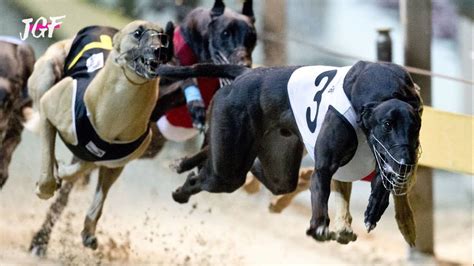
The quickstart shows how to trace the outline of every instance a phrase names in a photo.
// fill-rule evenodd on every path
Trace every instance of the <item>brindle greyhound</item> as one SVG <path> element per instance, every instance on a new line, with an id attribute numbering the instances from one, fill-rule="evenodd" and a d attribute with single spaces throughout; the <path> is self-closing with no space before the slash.
<path id="1" fill-rule="evenodd" d="M 27 96 L 26 86 L 27 80 L 31 73 L 35 62 L 35 57 L 34 52 L 31 46 L 13 37 L 0 36 L 0 190 L 8 179 L 8 168 L 14 151 L 21 140 L 21 133 L 23 129 L 23 124 L 31 113 L 31 99 Z"/>
<path id="2" fill-rule="evenodd" d="M 198 174 L 191 173 L 184 184 L 173 193 L 173 197 L 177 202 L 184 203 L 193 195 L 203 190 L 210 192 L 233 192 L 244 184 L 246 175 L 249 170 L 274 194 L 292 193 L 297 188 L 299 171 L 304 145 L 316 163 L 312 171 L 304 174 L 311 175 L 310 182 L 312 209 L 312 218 L 307 234 L 319 241 L 335 239 L 343 244 L 356 239 L 350 227 L 351 217 L 348 208 L 352 181 L 365 177 L 375 170 L 369 202 L 365 215 L 365 224 L 368 231 L 373 230 L 388 205 L 389 193 L 394 193 L 399 227 L 408 243 L 413 246 L 416 235 L 412 212 L 407 199 L 407 193 L 414 181 L 419 147 L 419 132 L 421 124 L 422 103 L 416 86 L 407 71 L 396 64 L 359 62 L 353 66 L 341 68 L 322 66 L 262 68 L 249 70 L 242 68 L 240 74 L 236 66 L 197 65 L 189 68 L 169 69 L 165 66 L 158 70 L 163 76 L 184 77 L 191 75 L 221 75 L 238 76 L 232 84 L 221 89 L 214 98 L 209 129 L 209 145 L 196 155 L 183 161 L 177 169 L 182 172 L 196 166 L 202 166 Z M 337 198 L 341 210 L 336 219 L 336 232 L 330 232 L 327 204 L 332 180 L 334 184 L 333 188 L 342 195 Z"/>
<path id="3" fill-rule="evenodd" d="M 150 118 L 158 97 L 158 79 L 156 68 L 167 60 L 169 39 L 160 26 L 146 21 L 133 21 L 119 31 L 110 27 L 93 26 L 87 27 L 78 32 L 75 38 L 62 41 L 52 45 L 38 61 L 28 82 L 30 92 L 40 112 L 41 122 L 42 158 L 41 170 L 36 192 L 39 198 L 46 199 L 52 197 L 61 180 L 71 181 L 95 168 L 99 168 L 99 181 L 93 202 L 84 221 L 84 228 L 81 234 L 84 246 L 96 249 L 98 244 L 95 234 L 96 228 L 107 193 L 128 162 L 141 156 L 149 145 L 152 134 L 149 128 Z M 77 159 L 74 163 L 67 165 L 61 164 L 57 166 L 55 155 L 55 138 L 57 133 Z M 64 69 L 65 78 L 59 75 L 60 81 L 54 85 L 58 78 L 57 69 Z"/>
<path id="4" fill-rule="evenodd" d="M 213 9 L 197 8 L 188 14 L 181 25 L 175 31 L 180 30 L 185 42 L 189 46 L 199 62 L 225 63 L 230 62 L 241 65 L 250 66 L 252 62 L 251 54 L 255 46 L 256 34 L 251 0 L 244 1 L 241 14 L 226 8 L 222 1 L 216 0 Z M 30 245 L 30 251 L 37 256 L 45 256 L 51 232 L 67 204 L 69 195 L 74 185 L 74 182 L 65 182 L 61 187 L 57 196 L 52 204 L 40 229 L 34 236 Z M 195 79 L 188 79 L 181 81 L 173 81 L 171 85 L 169 80 L 160 79 L 160 96 L 154 111 L 152 120 L 157 120 L 173 108 L 186 105 L 186 100 L 183 92 L 184 86 L 197 83 Z M 151 158 L 156 156 L 161 150 L 167 140 L 155 124 L 152 124 L 153 138 L 142 158 Z M 204 120 L 206 110 L 197 101 L 187 103 L 192 119 L 199 124 Z M 187 58 L 175 57 L 172 64 L 184 64 Z M 89 178 L 84 178 L 86 183 Z"/>

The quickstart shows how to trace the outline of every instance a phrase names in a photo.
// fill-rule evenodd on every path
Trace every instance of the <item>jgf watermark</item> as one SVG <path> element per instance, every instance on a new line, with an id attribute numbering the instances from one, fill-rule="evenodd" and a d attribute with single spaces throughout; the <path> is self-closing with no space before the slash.
<path id="1" fill-rule="evenodd" d="M 20 31 L 20 36 L 21 40 L 26 40 L 29 36 L 29 31 L 34 38 L 44 38 L 47 30 L 48 32 L 47 38 L 52 38 L 53 36 L 54 30 L 60 28 L 62 21 L 59 21 L 67 17 L 64 15 L 62 16 L 50 17 L 50 22 L 44 17 L 39 18 L 32 24 L 34 18 L 28 18 L 21 20 L 25 25 L 23 35 Z"/>

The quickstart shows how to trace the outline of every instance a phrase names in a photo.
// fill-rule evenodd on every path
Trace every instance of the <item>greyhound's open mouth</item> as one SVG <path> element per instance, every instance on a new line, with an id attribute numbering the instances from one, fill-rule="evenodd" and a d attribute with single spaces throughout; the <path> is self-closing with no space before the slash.
<path id="1" fill-rule="evenodd" d="M 139 63 L 135 65 L 134 70 L 137 74 L 147 79 L 152 79 L 156 77 L 157 75 L 157 70 L 159 66 L 162 62 L 161 62 L 156 59 L 146 59 L 143 57 L 139 57 L 138 62 Z"/>
<path id="2" fill-rule="evenodd" d="M 168 60 L 167 56 L 169 45 L 169 39 L 168 35 L 159 32 L 155 30 L 146 30 L 141 35 L 138 41 L 139 42 L 138 46 L 129 50 L 121 55 L 126 57 L 127 62 L 127 66 L 138 75 L 146 79 L 155 79 L 158 75 L 157 70 L 160 64 L 166 63 Z"/>
<path id="3" fill-rule="evenodd" d="M 402 161 L 397 160 L 382 143 L 382 142 L 372 135 L 372 137 L 375 141 L 375 144 L 373 144 L 373 150 L 377 163 L 384 187 L 389 191 L 398 196 L 407 194 L 409 189 L 414 181 L 414 176 L 417 164 L 407 164 Z"/>

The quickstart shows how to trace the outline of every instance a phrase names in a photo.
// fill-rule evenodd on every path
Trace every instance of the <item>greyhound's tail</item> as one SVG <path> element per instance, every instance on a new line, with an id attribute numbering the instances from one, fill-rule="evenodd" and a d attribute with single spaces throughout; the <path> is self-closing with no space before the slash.
<path id="1" fill-rule="evenodd" d="M 30 107 L 26 107 L 24 108 L 23 109 L 23 116 L 25 117 L 25 121 L 22 123 L 24 128 L 36 134 L 39 134 L 40 130 L 40 122 L 41 124 L 39 112 L 34 110 Z"/>
<path id="2" fill-rule="evenodd" d="M 208 77 L 225 78 L 234 79 L 250 70 L 247 66 L 237 65 L 228 64 L 218 65 L 207 63 L 202 63 L 189 66 L 182 66 L 162 65 L 158 68 L 157 73 L 160 76 L 166 77 L 172 79 L 183 79 L 197 77 Z"/>

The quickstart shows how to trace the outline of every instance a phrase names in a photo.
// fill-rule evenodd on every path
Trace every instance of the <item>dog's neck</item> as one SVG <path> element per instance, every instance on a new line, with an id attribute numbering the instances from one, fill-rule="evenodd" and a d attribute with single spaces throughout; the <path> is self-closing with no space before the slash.
<path id="1" fill-rule="evenodd" d="M 110 142 L 115 141 L 133 141 L 142 135 L 148 128 L 149 119 L 157 99 L 158 95 L 158 83 L 159 79 L 147 80 L 139 76 L 131 70 L 124 66 L 117 64 L 114 59 L 118 56 L 118 52 L 113 50 L 108 57 L 104 67 L 93 80 L 89 86 L 86 92 L 84 101 L 90 114 L 89 117 L 96 130 L 98 135 L 105 140 Z"/>

